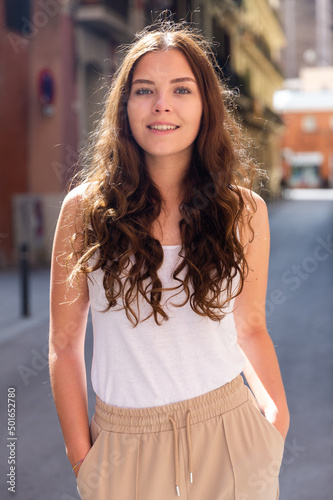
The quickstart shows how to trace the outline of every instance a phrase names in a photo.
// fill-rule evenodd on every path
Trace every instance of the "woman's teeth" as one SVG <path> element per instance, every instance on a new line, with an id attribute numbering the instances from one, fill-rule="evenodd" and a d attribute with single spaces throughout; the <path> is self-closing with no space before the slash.
<path id="1" fill-rule="evenodd" d="M 150 129 L 158 130 L 160 131 L 173 130 L 179 127 L 175 126 L 169 125 L 152 125 L 154 126 L 149 126 Z"/>

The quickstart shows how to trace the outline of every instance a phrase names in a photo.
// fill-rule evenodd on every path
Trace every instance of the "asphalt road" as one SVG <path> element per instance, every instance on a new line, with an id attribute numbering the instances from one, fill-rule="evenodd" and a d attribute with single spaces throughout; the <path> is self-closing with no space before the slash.
<path id="1" fill-rule="evenodd" d="M 268 329 L 275 344 L 285 385 L 291 413 L 291 427 L 288 435 L 281 475 L 281 500 L 332 500 L 333 494 L 333 333 L 333 201 L 289 201 L 273 204 L 269 207 L 271 234 L 271 256 L 266 308 Z"/>
<path id="2" fill-rule="evenodd" d="M 332 500 L 333 482 L 333 292 L 333 201 L 294 201 L 273 202 L 269 206 L 271 233 L 271 256 L 267 300 L 267 324 L 278 354 L 291 412 L 291 427 L 287 440 L 280 481 L 280 500 Z M 48 326 L 47 318 L 48 270 L 42 270 L 32 275 L 32 318 L 24 320 L 18 318 L 18 285 L 15 273 L 0 274 L 0 471 L 0 498 L 22 500 L 78 500 L 74 476 L 67 461 L 62 437 L 51 394 L 47 362 Z M 15 431 L 16 440 L 8 439 L 7 420 L 7 395 L 9 387 L 14 387 L 16 400 Z M 7 461 L 12 456 L 16 461 L 16 494 L 9 494 L 7 480 L 10 466 Z M 91 326 L 87 333 L 87 352 L 88 374 L 92 347 Z M 89 409 L 92 417 L 94 406 L 94 397 L 89 383 Z"/>

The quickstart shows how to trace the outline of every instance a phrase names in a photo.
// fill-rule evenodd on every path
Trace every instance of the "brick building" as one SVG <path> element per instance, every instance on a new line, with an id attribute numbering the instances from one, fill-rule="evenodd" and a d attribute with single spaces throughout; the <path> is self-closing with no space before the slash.
<path id="1" fill-rule="evenodd" d="M 275 96 L 275 107 L 281 113 L 286 126 L 285 131 L 281 139 L 281 145 L 283 156 L 283 171 L 284 181 L 291 187 L 333 187 L 333 85 L 332 80 L 333 68 L 309 68 L 302 73 L 299 82 L 299 89 L 292 90 L 288 89 L 277 92 Z"/>

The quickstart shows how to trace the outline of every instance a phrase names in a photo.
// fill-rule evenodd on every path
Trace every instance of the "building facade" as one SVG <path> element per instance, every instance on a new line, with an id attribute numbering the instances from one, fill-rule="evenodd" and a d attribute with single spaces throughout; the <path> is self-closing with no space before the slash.
<path id="1" fill-rule="evenodd" d="M 268 175 L 267 191 L 263 190 L 261 194 L 267 199 L 280 196 L 281 159 L 279 150 L 280 136 L 284 127 L 282 120 L 273 108 L 273 94 L 283 86 L 283 77 L 281 67 L 281 50 L 286 42 L 278 16 L 279 1 L 257 0 L 243 0 L 236 2 L 211 2 L 212 12 L 210 18 L 212 25 L 212 34 L 220 43 L 218 50 L 219 63 L 232 88 L 239 88 L 240 96 L 236 99 L 240 115 L 253 145 L 253 155 Z"/>
<path id="2" fill-rule="evenodd" d="M 269 189 L 273 196 L 278 193 L 280 160 L 277 148 L 278 138 L 283 125 L 279 117 L 273 110 L 272 97 L 275 90 L 281 87 L 280 52 L 285 40 L 277 15 L 279 0 L 200 0 L 196 1 L 176 0 L 0 0 L 0 100 L 1 118 L 0 151 L 2 160 L 0 166 L 0 267 L 15 264 L 23 243 L 29 244 L 31 263 L 48 262 L 51 254 L 52 239 L 61 201 L 75 170 L 78 158 L 77 152 L 84 144 L 100 116 L 105 94 L 121 56 L 117 49 L 120 44 L 130 43 L 135 33 L 153 20 L 162 9 L 170 9 L 178 19 L 184 19 L 191 11 L 191 20 L 209 37 L 219 42 L 217 53 L 219 63 L 231 88 L 239 90 L 237 105 L 242 119 L 254 144 L 254 152 L 262 166 L 269 171 L 270 181 Z"/>

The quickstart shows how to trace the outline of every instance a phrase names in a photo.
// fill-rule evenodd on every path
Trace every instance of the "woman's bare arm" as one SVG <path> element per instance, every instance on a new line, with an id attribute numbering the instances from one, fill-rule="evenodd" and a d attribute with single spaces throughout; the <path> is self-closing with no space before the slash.
<path id="1" fill-rule="evenodd" d="M 84 345 L 88 311 L 89 307 L 89 300 L 86 276 L 82 275 L 76 285 L 69 288 L 67 282 L 68 275 L 73 267 L 73 263 L 68 264 L 67 257 L 72 251 L 70 240 L 80 222 L 77 218 L 77 208 L 80 197 L 80 189 L 73 189 L 65 199 L 61 211 L 56 229 L 53 247 L 51 270 L 50 305 L 49 360 L 51 383 L 53 395 L 65 442 L 67 455 L 72 466 L 85 457 L 91 446 L 89 431 L 89 423 L 87 403 L 87 394 L 86 373 L 84 357 Z M 79 465 L 75 470 L 76 475 L 79 469 Z"/>
<path id="2" fill-rule="evenodd" d="M 289 426 L 289 413 L 286 398 L 275 349 L 266 327 L 265 308 L 269 260 L 270 236 L 267 208 L 263 199 L 255 194 L 255 200 L 257 204 L 257 210 L 252 220 L 252 226 L 254 230 L 254 240 L 246 245 L 246 257 L 249 267 L 249 273 L 241 293 L 235 300 L 235 308 L 234 315 L 238 336 L 238 342 L 246 360 L 244 374 L 266 418 L 277 428 L 285 439 Z M 250 242 L 250 232 L 245 229 L 242 233 L 242 243 Z"/>

